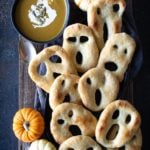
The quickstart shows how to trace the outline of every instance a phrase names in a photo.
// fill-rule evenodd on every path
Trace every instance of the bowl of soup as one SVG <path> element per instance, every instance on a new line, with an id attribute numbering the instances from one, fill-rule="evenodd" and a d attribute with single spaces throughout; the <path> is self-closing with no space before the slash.
<path id="1" fill-rule="evenodd" d="M 69 4 L 68 0 L 16 0 L 13 6 L 12 11 L 12 20 L 14 25 L 18 32 L 26 38 L 34 42 L 38 42 L 42 43 L 45 42 L 49 42 L 55 39 L 61 35 L 68 22 L 69 16 Z"/>

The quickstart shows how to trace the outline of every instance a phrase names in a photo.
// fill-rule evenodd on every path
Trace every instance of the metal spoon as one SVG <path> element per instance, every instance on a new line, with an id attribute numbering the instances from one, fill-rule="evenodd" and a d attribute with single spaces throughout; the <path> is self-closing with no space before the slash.
<path id="1" fill-rule="evenodd" d="M 32 42 L 26 39 L 20 35 L 19 38 L 19 53 L 21 57 L 21 59 L 28 63 L 32 60 L 32 57 L 33 59 L 36 55 L 36 49 L 32 43 Z"/>

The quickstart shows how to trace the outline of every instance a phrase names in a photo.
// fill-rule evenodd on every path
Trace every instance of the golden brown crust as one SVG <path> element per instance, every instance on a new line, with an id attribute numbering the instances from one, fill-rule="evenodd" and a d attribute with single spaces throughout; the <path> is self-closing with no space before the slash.
<path id="1" fill-rule="evenodd" d="M 77 23 L 67 27 L 64 32 L 63 39 L 63 47 L 69 56 L 73 61 L 77 69 L 77 71 L 82 72 L 82 73 L 87 71 L 87 70 L 96 66 L 98 61 L 99 53 L 98 46 L 97 48 L 96 42 L 92 31 L 88 26 L 81 24 Z"/>
<path id="2" fill-rule="evenodd" d="M 97 67 L 100 68 L 110 69 L 106 67 L 106 64 L 110 62 L 113 63 L 111 62 L 115 63 L 116 67 L 117 67 L 116 70 L 112 70 L 111 73 L 112 73 L 120 80 L 118 81 L 122 81 L 124 77 L 124 73 L 125 73 L 131 61 L 135 51 L 136 45 L 134 39 L 132 37 L 125 33 L 119 33 L 112 35 L 106 43 L 104 48 L 103 49 L 99 58 L 99 61 Z"/>
<path id="3" fill-rule="evenodd" d="M 29 75 L 31 78 L 36 84 L 38 86 L 44 90 L 44 91 L 49 92 L 51 86 L 55 78 L 53 74 L 54 73 L 62 74 L 67 73 L 75 73 L 76 75 L 76 70 L 71 61 L 69 58 L 69 56 L 65 53 L 64 49 L 59 46 L 55 46 L 48 47 L 44 49 L 34 58 L 31 61 L 29 65 L 28 70 Z M 39 74 L 38 69 L 40 64 L 41 64 L 44 63 L 46 67 L 46 74 L 42 75 Z M 61 58 L 61 62 L 60 63 L 56 63 L 52 62 L 49 60 L 51 56 L 55 56 L 53 55 L 57 56 L 56 55 L 60 57 Z"/>
<path id="4" fill-rule="evenodd" d="M 108 71 L 103 69 L 97 68 L 93 68 L 88 71 L 80 78 L 79 83 L 79 91 L 83 104 L 88 108 L 93 111 L 100 111 L 103 109 L 110 103 L 116 99 L 119 91 L 119 82 L 117 78 L 112 74 Z"/>
<path id="5" fill-rule="evenodd" d="M 50 89 L 49 103 L 52 109 L 54 110 L 56 106 L 57 106 L 62 103 L 67 101 L 68 102 L 76 103 L 78 104 L 82 104 L 81 99 L 79 94 L 78 89 L 79 76 L 78 76 L 71 74 L 65 74 L 63 75 L 62 75 L 55 79 L 54 83 L 53 84 Z"/>
<path id="6" fill-rule="evenodd" d="M 69 148 L 72 148 L 74 150 L 87 150 L 91 148 L 93 150 L 102 150 L 102 149 L 92 138 L 87 136 L 80 135 L 78 136 L 74 136 L 70 138 L 65 141 L 60 145 L 59 150 L 69 150 Z"/>
<path id="7" fill-rule="evenodd" d="M 60 144 L 72 136 L 73 136 L 73 134 L 70 130 L 69 132 L 69 126 L 70 128 L 73 124 L 74 125 L 78 126 L 81 131 L 81 134 L 93 137 L 95 134 L 95 129 L 97 121 L 95 117 L 93 116 L 91 112 L 90 112 L 80 105 L 71 103 L 64 103 L 59 105 L 53 110 L 52 117 L 50 125 L 51 131 L 52 134 L 55 140 Z M 59 123 L 57 122 L 62 121 Z"/>
<path id="8" fill-rule="evenodd" d="M 123 100 L 117 100 L 108 105 L 104 110 L 101 115 L 97 124 L 95 133 L 97 141 L 104 146 L 110 148 L 116 148 L 120 147 L 124 145 L 131 140 L 131 138 L 135 135 L 138 130 L 140 126 L 141 120 L 140 116 L 136 109 L 128 102 Z M 107 137 L 108 133 L 112 126 L 113 126 L 116 125 L 119 127 L 117 132 L 116 135 L 113 140 L 108 139 Z"/>
<path id="9" fill-rule="evenodd" d="M 94 35 L 95 35 L 98 47 L 101 50 L 104 45 L 104 24 L 106 24 L 108 34 L 107 40 L 113 34 L 121 32 L 122 22 L 122 16 L 126 6 L 125 0 L 96 0 L 91 3 L 88 8 L 87 13 L 88 26 L 94 31 Z"/>

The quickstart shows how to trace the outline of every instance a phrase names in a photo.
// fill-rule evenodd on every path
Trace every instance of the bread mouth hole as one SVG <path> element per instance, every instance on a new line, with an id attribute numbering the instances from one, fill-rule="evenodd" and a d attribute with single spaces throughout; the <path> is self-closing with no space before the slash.
<path id="1" fill-rule="evenodd" d="M 76 125 L 70 125 L 69 128 L 69 130 L 73 136 L 80 135 L 81 135 L 81 131 L 79 127 Z"/>
<path id="2" fill-rule="evenodd" d="M 64 102 L 70 102 L 71 99 L 69 94 L 66 94 L 64 98 Z"/>
<path id="3" fill-rule="evenodd" d="M 118 124 L 114 124 L 114 126 L 113 124 L 107 133 L 106 138 L 108 140 L 114 140 L 116 137 L 118 133 L 119 129 L 119 125 Z"/>
<path id="4" fill-rule="evenodd" d="M 52 55 L 49 59 L 52 63 L 61 63 L 62 61 L 63 60 L 59 57 L 61 56 L 56 55 Z"/>
<path id="5" fill-rule="evenodd" d="M 65 80 L 62 80 L 62 81 L 61 85 L 64 86 L 65 82 Z"/>
<path id="6" fill-rule="evenodd" d="M 108 28 L 106 23 L 104 23 L 103 30 L 103 36 L 104 42 L 106 42 L 108 38 Z"/>
<path id="7" fill-rule="evenodd" d="M 76 60 L 77 64 L 81 65 L 83 60 L 83 57 L 81 52 L 79 50 L 76 55 Z"/>
<path id="8" fill-rule="evenodd" d="M 115 71 L 119 68 L 118 67 L 115 63 L 110 61 L 111 62 L 106 62 L 105 65 L 105 69 L 106 69 L 110 71 Z"/>
<path id="9" fill-rule="evenodd" d="M 54 72 L 53 75 L 54 78 L 56 78 L 62 74 Z"/>
<path id="10" fill-rule="evenodd" d="M 102 94 L 101 96 L 101 92 L 98 88 L 95 93 L 95 102 L 97 106 L 99 106 L 101 102 Z"/>
<path id="11" fill-rule="evenodd" d="M 100 15 L 101 13 L 101 12 L 100 8 L 97 8 L 97 15 Z"/>

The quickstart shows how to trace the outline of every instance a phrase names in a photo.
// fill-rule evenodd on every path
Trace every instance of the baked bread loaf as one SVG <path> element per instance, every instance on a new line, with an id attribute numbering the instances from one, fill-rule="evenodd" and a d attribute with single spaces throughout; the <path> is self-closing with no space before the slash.
<path id="1" fill-rule="evenodd" d="M 123 146 L 132 139 L 132 138 L 137 132 L 140 126 L 141 120 L 140 116 L 136 109 L 128 102 L 123 100 L 116 100 L 107 106 L 102 113 L 98 121 L 95 132 L 96 138 L 97 141 L 105 147 L 108 148 L 118 148 Z"/>
<path id="2" fill-rule="evenodd" d="M 79 76 L 78 76 L 71 74 L 63 74 L 65 75 L 60 75 L 60 76 L 56 78 L 52 85 L 50 89 L 49 96 L 50 94 L 49 99 L 49 104 L 54 111 L 55 107 L 64 102 L 69 102 L 73 103 L 82 104 L 82 103 L 79 93 L 78 88 Z"/>
<path id="3" fill-rule="evenodd" d="M 91 5 L 89 5 L 87 13 L 88 26 L 91 27 L 94 32 L 95 37 L 96 37 L 97 44 L 99 49 L 102 49 L 104 45 L 104 41 L 106 41 L 113 34 L 121 32 L 122 22 L 122 16 L 126 6 L 125 0 L 94 0 Z"/>
<path id="4" fill-rule="evenodd" d="M 62 74 L 69 73 L 77 74 L 76 70 L 71 60 L 62 47 L 58 46 L 55 45 L 55 46 L 48 47 L 44 49 L 33 58 L 30 63 L 28 69 L 29 75 L 32 80 L 36 83 L 36 85 L 43 89 L 45 92 L 49 93 L 50 88 L 56 77 Z M 44 72 L 39 73 L 39 68 L 42 63 L 44 70 Z"/>
<path id="5" fill-rule="evenodd" d="M 72 59 L 74 64 L 75 64 L 77 71 L 83 73 L 90 69 L 91 68 L 96 67 L 98 60 L 99 55 L 99 51 L 92 31 L 88 26 L 81 24 L 77 23 L 67 27 L 64 32 L 63 39 L 63 47 L 65 51 L 69 56 L 70 59 Z"/>
<path id="6" fill-rule="evenodd" d="M 52 117 L 50 125 L 51 131 L 51 132 L 56 142 L 60 144 L 69 138 L 76 135 L 86 135 L 92 137 L 95 135 L 95 129 L 97 121 L 97 120 L 92 114 L 92 113 L 87 110 L 82 106 L 77 104 L 69 103 L 64 103 L 57 106 L 52 113 Z"/>
<path id="7" fill-rule="evenodd" d="M 79 91 L 83 104 L 89 109 L 93 111 L 100 111 L 104 109 L 107 105 L 116 99 L 119 91 L 119 84 L 120 84 L 117 78 L 110 72 L 104 69 L 98 68 L 93 68 L 88 71 L 80 78 L 79 83 Z"/>
<path id="8" fill-rule="evenodd" d="M 125 72 L 126 72 L 135 52 L 136 44 L 133 38 L 127 34 L 125 33 L 116 33 L 118 34 L 113 34 L 108 40 L 105 45 L 105 46 L 101 52 L 101 54 L 99 58 L 99 61 L 97 67 L 100 68 L 104 68 L 107 70 L 108 70 L 117 77 L 120 82 L 123 80 Z"/>

